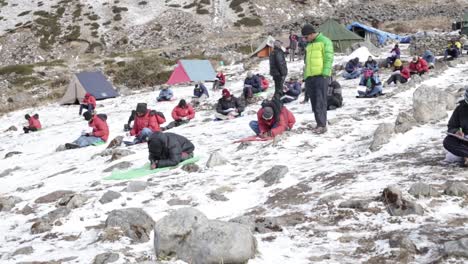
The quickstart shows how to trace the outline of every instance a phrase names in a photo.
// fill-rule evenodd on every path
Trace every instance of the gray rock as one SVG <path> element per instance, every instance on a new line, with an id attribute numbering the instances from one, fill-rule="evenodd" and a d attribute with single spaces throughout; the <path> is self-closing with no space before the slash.
<path id="1" fill-rule="evenodd" d="M 56 148 L 56 150 L 54 151 L 59 152 L 67 150 L 64 144 L 60 145 Z"/>
<path id="2" fill-rule="evenodd" d="M 468 187 L 465 183 L 461 182 L 447 182 L 446 185 L 446 187 L 444 191 L 444 194 L 452 196 L 467 196 L 468 194 Z"/>
<path id="3" fill-rule="evenodd" d="M 420 123 L 427 123 L 433 121 L 438 121 L 443 119 L 447 117 L 447 109 L 450 108 L 449 104 L 449 99 L 452 95 L 436 87 L 431 87 L 423 85 L 416 90 L 413 95 L 413 115 L 416 121 Z"/>
<path id="4" fill-rule="evenodd" d="M 117 169 L 118 170 L 122 170 L 130 168 L 133 164 L 132 163 L 127 161 L 122 161 L 124 162 L 121 162 L 109 167 L 102 172 L 112 172 L 112 171 Z"/>
<path id="5" fill-rule="evenodd" d="M 368 206 L 370 202 L 369 200 L 349 200 L 347 201 L 342 202 L 337 206 L 340 208 L 345 208 L 358 209 L 362 210 L 368 208 Z"/>
<path id="6" fill-rule="evenodd" d="M 400 112 L 396 120 L 395 125 L 395 132 L 398 133 L 405 133 L 410 130 L 415 126 L 417 125 L 417 123 L 412 114 L 413 113 L 408 113 L 411 111 L 403 111 L 405 112 Z"/>
<path id="7" fill-rule="evenodd" d="M 0 212 L 7 212 L 9 211 L 16 206 L 16 204 L 22 201 L 19 197 L 13 196 L 10 196 L 6 197 L 0 197 Z"/>
<path id="8" fill-rule="evenodd" d="M 331 203 L 342 198 L 342 196 L 336 193 L 331 194 L 327 195 L 326 195 L 320 198 L 318 202 L 319 206 L 320 205 Z"/>
<path id="9" fill-rule="evenodd" d="M 461 257 L 468 258 L 468 238 L 461 238 L 461 239 L 454 241 L 449 241 L 444 243 L 444 253 L 449 256 L 452 257 Z"/>
<path id="10" fill-rule="evenodd" d="M 383 200 L 386 205 L 388 213 L 393 216 L 402 216 L 414 214 L 420 215 L 424 215 L 424 210 L 421 205 L 414 202 L 403 199 L 402 193 L 399 189 L 394 186 L 390 186 L 383 190 L 382 196 Z"/>
<path id="11" fill-rule="evenodd" d="M 18 131 L 18 130 L 16 126 L 13 125 L 11 126 L 7 129 L 3 132 L 17 131 Z"/>
<path id="12" fill-rule="evenodd" d="M 214 151 L 210 156 L 206 164 L 206 167 L 211 168 L 224 165 L 228 163 L 228 160 L 223 157 L 218 151 Z"/>
<path id="13" fill-rule="evenodd" d="M 58 201 L 58 206 L 63 206 L 69 209 L 73 209 L 78 208 L 84 205 L 88 199 L 88 197 L 84 195 L 80 194 L 71 194 L 73 195 L 68 195 L 64 197 Z"/>
<path id="14" fill-rule="evenodd" d="M 171 206 L 184 205 L 190 205 L 192 201 L 190 199 L 186 200 L 181 199 L 177 198 L 173 198 L 175 199 L 171 199 L 167 201 L 167 204 Z"/>
<path id="15" fill-rule="evenodd" d="M 51 223 L 51 224 L 57 220 L 64 217 L 68 216 L 71 212 L 71 210 L 65 207 L 61 207 L 47 213 L 47 214 L 41 217 L 41 220 Z"/>
<path id="16" fill-rule="evenodd" d="M 143 243 L 149 241 L 149 236 L 154 226 L 154 222 L 152 218 L 143 210 L 139 208 L 126 208 L 128 209 L 123 209 L 111 211 L 105 223 L 105 228 L 119 227 L 127 237 L 131 238 L 133 242 L 138 243 Z"/>
<path id="17" fill-rule="evenodd" d="M 51 229 L 52 231 L 52 226 L 49 222 L 42 220 L 37 220 L 31 227 L 31 234 L 38 234 L 50 231 Z"/>
<path id="18" fill-rule="evenodd" d="M 0 178 L 8 176 L 13 172 L 22 168 L 18 167 L 17 165 L 16 167 L 4 170 L 1 174 L 0 172 Z"/>
<path id="19" fill-rule="evenodd" d="M 65 197 L 68 197 L 74 194 L 74 192 L 73 191 L 65 190 L 59 190 L 40 197 L 35 200 L 35 203 L 48 203 L 55 202 Z"/>
<path id="20" fill-rule="evenodd" d="M 99 202 L 102 204 L 105 204 L 111 202 L 116 199 L 120 198 L 122 195 L 120 193 L 113 191 L 108 191 L 100 198 Z"/>
<path id="21" fill-rule="evenodd" d="M 411 186 L 408 192 L 412 195 L 418 198 L 423 197 L 437 196 L 437 191 L 430 185 L 423 183 L 419 182 L 412 185 Z"/>
<path id="22" fill-rule="evenodd" d="M 17 151 L 13 151 L 8 153 L 7 153 L 4 158 L 6 159 L 12 157 L 12 156 L 22 154 L 22 152 Z"/>
<path id="23" fill-rule="evenodd" d="M 122 136 L 118 136 L 116 137 L 110 141 L 109 146 L 108 144 L 107 149 L 110 149 L 118 147 L 121 145 L 124 137 Z"/>
<path id="24" fill-rule="evenodd" d="M 208 197 L 215 201 L 228 201 L 229 199 L 222 194 L 215 192 L 211 192 L 207 194 Z"/>
<path id="25" fill-rule="evenodd" d="M 16 250 L 14 252 L 12 255 L 12 256 L 23 255 L 29 255 L 33 253 L 34 251 L 33 247 L 31 246 L 25 246 L 27 247 L 23 247 Z"/>
<path id="26" fill-rule="evenodd" d="M 181 169 L 187 172 L 191 173 L 198 172 L 200 169 L 198 165 L 194 163 L 190 164 L 187 164 L 183 165 Z"/>
<path id="27" fill-rule="evenodd" d="M 111 162 L 122 158 L 123 157 L 135 154 L 135 152 L 128 150 L 115 149 L 112 154 L 111 159 L 110 157 L 109 162 Z"/>
<path id="28" fill-rule="evenodd" d="M 370 146 L 370 150 L 372 151 L 376 151 L 380 149 L 383 145 L 389 142 L 391 137 L 393 134 L 395 129 L 394 124 L 388 123 L 383 123 L 378 126 L 378 127 L 374 133 L 373 140 Z"/>
<path id="29" fill-rule="evenodd" d="M 261 175 L 254 180 L 254 181 L 263 180 L 265 183 L 264 187 L 268 187 L 280 182 L 281 179 L 287 174 L 289 170 L 287 166 L 281 165 L 275 165 L 270 169 L 266 171 Z"/>
<path id="30" fill-rule="evenodd" d="M 116 262 L 119 258 L 119 254 L 115 253 L 101 253 L 94 258 L 93 263 L 94 264 L 104 264 Z"/>
<path id="31" fill-rule="evenodd" d="M 146 189 L 148 185 L 147 182 L 139 181 L 133 181 L 129 182 L 125 190 L 127 192 L 138 192 L 142 191 Z"/>
<path id="32" fill-rule="evenodd" d="M 418 250 L 414 243 L 408 237 L 404 235 L 396 234 L 397 235 L 392 235 L 389 240 L 390 249 L 391 248 L 400 248 L 400 249 L 412 254 L 417 254 Z"/>
<path id="33" fill-rule="evenodd" d="M 191 208 L 183 208 L 169 214 L 155 224 L 154 246 L 157 257 L 173 256 L 178 259 L 194 264 L 242 263 L 246 263 L 250 259 L 254 257 L 256 250 L 256 241 L 251 232 L 248 226 L 236 223 L 214 220 L 210 220 L 198 210 Z"/>
<path id="34" fill-rule="evenodd" d="M 34 213 L 34 209 L 28 205 L 26 205 L 19 211 L 17 212 L 24 215 L 34 214 L 32 213 Z"/>

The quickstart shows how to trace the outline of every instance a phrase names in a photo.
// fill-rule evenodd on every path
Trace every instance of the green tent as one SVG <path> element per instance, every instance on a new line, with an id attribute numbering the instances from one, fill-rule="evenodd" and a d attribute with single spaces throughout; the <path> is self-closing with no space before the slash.
<path id="1" fill-rule="evenodd" d="M 323 23 L 317 30 L 322 33 L 333 41 L 334 47 L 335 52 L 343 53 L 355 43 L 364 41 L 364 39 L 358 35 L 348 29 L 333 19 L 329 19 Z"/>

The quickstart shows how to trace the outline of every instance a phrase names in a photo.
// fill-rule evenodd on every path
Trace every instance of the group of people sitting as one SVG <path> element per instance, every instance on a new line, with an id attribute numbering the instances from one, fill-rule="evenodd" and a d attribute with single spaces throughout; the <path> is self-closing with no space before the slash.
<path id="1" fill-rule="evenodd" d="M 269 81 L 265 77 L 265 76 L 258 74 L 253 74 L 252 72 L 248 72 L 246 77 L 244 81 L 243 95 L 246 99 L 251 98 L 256 94 L 263 92 L 267 90 L 269 86 Z"/>
<path id="2" fill-rule="evenodd" d="M 452 39 L 449 43 L 446 50 L 445 51 L 444 56 L 444 60 L 450 60 L 457 59 L 462 53 L 462 45 L 460 41 L 456 39 Z"/>
<path id="3" fill-rule="evenodd" d="M 367 60 L 363 66 L 357 57 L 347 62 L 343 75 L 344 79 L 355 79 L 360 77 L 358 92 L 358 97 L 363 98 L 374 97 L 382 94 L 382 84 L 380 80 L 378 75 L 379 67 L 378 62 L 374 60 L 372 56 L 369 56 Z"/>

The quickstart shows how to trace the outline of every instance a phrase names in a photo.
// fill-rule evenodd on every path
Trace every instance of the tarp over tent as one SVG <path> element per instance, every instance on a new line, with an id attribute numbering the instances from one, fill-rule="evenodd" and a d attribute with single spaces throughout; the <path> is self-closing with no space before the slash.
<path id="1" fill-rule="evenodd" d="M 343 53 L 355 43 L 364 41 L 364 39 L 358 35 L 353 32 L 349 30 L 343 25 L 339 23 L 333 19 L 328 19 L 318 28 L 318 32 L 322 33 L 331 40 L 332 40 L 335 51 Z"/>
<path id="2" fill-rule="evenodd" d="M 395 34 L 387 32 L 362 24 L 358 22 L 354 22 L 348 26 L 346 27 L 350 30 L 356 33 L 360 30 L 365 32 L 365 36 L 364 36 L 366 40 L 370 40 L 372 34 L 373 35 L 377 38 L 378 44 L 383 45 L 389 39 L 397 40 L 401 43 L 410 43 L 411 39 L 409 36 L 402 36 Z"/>
<path id="3" fill-rule="evenodd" d="M 249 56 L 252 57 L 256 56 L 260 58 L 268 57 L 273 50 L 274 46 L 275 38 L 271 37 L 273 36 L 268 36 L 258 47 L 258 48 Z"/>
<path id="4" fill-rule="evenodd" d="M 213 81 L 216 77 L 216 73 L 211 64 L 208 60 L 179 60 L 177 65 L 171 75 L 169 79 L 166 83 L 171 85 L 181 83 L 203 81 Z"/>
<path id="5" fill-rule="evenodd" d="M 92 95 L 98 100 L 117 97 L 119 95 L 112 85 L 99 70 L 96 72 L 83 72 L 75 74 L 72 79 L 63 97 L 60 102 L 60 104 L 73 104 L 78 103 L 82 101 L 86 93 L 90 93 Z"/>

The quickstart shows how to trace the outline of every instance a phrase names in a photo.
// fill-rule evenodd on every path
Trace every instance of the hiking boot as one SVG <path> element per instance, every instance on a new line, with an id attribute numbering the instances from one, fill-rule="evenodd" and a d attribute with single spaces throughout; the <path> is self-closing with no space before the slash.
<path id="1" fill-rule="evenodd" d="M 311 133 L 318 134 L 323 134 L 327 132 L 327 127 L 317 127 L 311 131 L 313 132 Z"/>
<path id="2" fill-rule="evenodd" d="M 78 144 L 70 143 L 66 143 L 65 145 L 65 149 L 75 149 L 79 148 L 79 145 Z"/>

